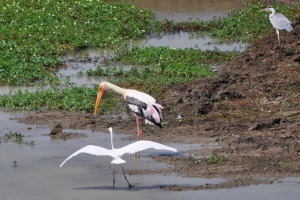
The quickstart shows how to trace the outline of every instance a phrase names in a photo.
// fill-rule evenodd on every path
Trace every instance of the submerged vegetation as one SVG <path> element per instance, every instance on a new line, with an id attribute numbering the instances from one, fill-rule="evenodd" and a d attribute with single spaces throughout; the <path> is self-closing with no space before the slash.
<path id="1" fill-rule="evenodd" d="M 18 132 L 14 132 L 10 131 L 7 133 L 3 135 L 5 136 L 1 137 L 0 136 L 0 141 L 16 143 L 20 145 L 28 145 L 32 146 L 36 144 L 35 143 L 34 141 L 26 141 L 22 138 L 24 138 L 24 135 Z"/>
<path id="2" fill-rule="evenodd" d="M 57 109 L 79 111 L 92 111 L 97 88 L 79 87 L 60 87 L 57 81 L 58 77 L 53 73 L 60 64 L 59 57 L 70 51 L 93 47 L 110 48 L 115 52 L 115 56 L 109 59 L 105 67 L 99 66 L 95 69 L 87 72 L 87 76 L 105 76 L 124 86 L 129 86 L 141 89 L 146 92 L 155 91 L 159 95 L 163 95 L 163 89 L 173 84 L 191 81 L 196 79 L 209 77 L 214 74 L 210 68 L 236 56 L 239 52 L 222 52 L 217 49 L 210 51 L 202 51 L 195 49 L 173 49 L 165 47 L 129 48 L 130 45 L 123 45 L 130 39 L 139 38 L 151 34 L 161 34 L 167 31 L 191 31 L 201 34 L 208 34 L 216 38 L 219 42 L 228 41 L 241 41 L 250 42 L 272 30 L 267 14 L 258 11 L 267 6 L 263 4 L 247 5 L 242 11 L 233 11 L 228 18 L 215 18 L 207 22 L 182 22 L 178 23 L 166 20 L 161 22 L 153 20 L 154 13 L 146 9 L 138 9 L 133 6 L 120 3 L 105 2 L 98 0 L 79 0 L 74 2 L 64 1 L 13 1 L 1 1 L 0 22 L 1 33 L 0 38 L 0 85 L 32 85 L 38 82 L 50 85 L 48 89 L 39 89 L 35 92 L 19 91 L 14 94 L 0 96 L 0 106 L 8 108 L 29 109 L 48 109 L 53 110 Z M 291 19 L 299 15 L 300 5 L 275 4 L 275 9 Z M 103 109 L 110 110 L 118 105 L 116 96 L 109 96 L 108 100 Z M 119 66 L 130 66 L 130 70 L 124 70 Z"/>

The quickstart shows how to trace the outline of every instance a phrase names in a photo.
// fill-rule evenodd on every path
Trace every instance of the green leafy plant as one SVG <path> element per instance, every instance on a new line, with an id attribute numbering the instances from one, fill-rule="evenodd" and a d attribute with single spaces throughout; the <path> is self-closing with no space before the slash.
<path id="1" fill-rule="evenodd" d="M 210 164 L 215 164 L 219 162 L 219 158 L 217 154 L 215 153 L 213 153 L 211 157 L 207 159 L 207 162 Z"/>
<path id="2" fill-rule="evenodd" d="M 23 140 L 24 136 L 23 134 L 16 132 L 9 131 L 8 133 L 4 134 L 4 136 L 0 139 L 3 140 L 5 142 L 13 142 L 21 145 L 23 144 L 32 146 L 36 144 L 35 143 L 34 141 L 25 141 Z"/>

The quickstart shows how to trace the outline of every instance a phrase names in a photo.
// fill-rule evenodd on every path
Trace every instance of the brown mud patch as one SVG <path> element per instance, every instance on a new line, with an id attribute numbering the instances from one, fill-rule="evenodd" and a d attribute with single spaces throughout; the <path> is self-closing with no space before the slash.
<path id="1" fill-rule="evenodd" d="M 154 160 L 170 163 L 173 167 L 169 169 L 154 171 L 130 171 L 130 174 L 155 173 L 176 173 L 188 177 L 225 178 L 227 182 L 214 185 L 184 186 L 165 186 L 164 189 L 173 190 L 188 190 L 226 188 L 263 183 L 270 183 L 279 178 L 290 176 L 300 176 L 300 61 L 300 19 L 294 21 L 294 30 L 290 33 L 281 31 L 281 40 L 283 47 L 279 48 L 275 32 L 263 38 L 257 40 L 236 58 L 224 64 L 217 74 L 210 79 L 200 80 L 187 84 L 177 85 L 166 90 L 165 97 L 161 102 L 165 108 L 163 113 L 166 126 L 162 129 L 152 126 L 146 126 L 144 139 L 151 140 L 163 143 L 169 142 L 182 143 L 197 143 L 206 144 L 214 142 L 218 143 L 221 148 L 196 150 L 189 152 L 189 156 L 178 155 L 173 157 L 165 156 L 155 156 Z M 50 126 L 61 123 L 63 128 L 87 128 L 106 131 L 108 126 L 113 126 L 116 132 L 130 134 L 135 141 L 135 120 L 133 116 L 124 112 L 111 115 L 100 115 L 94 118 L 91 113 L 53 112 L 36 112 L 19 121 L 32 124 L 46 124 Z M 219 157 L 216 163 L 208 162 L 213 153 Z M 182 118 L 178 119 L 179 114 Z"/>
<path id="2" fill-rule="evenodd" d="M 51 131 L 48 135 L 49 136 L 53 139 L 57 139 L 64 140 L 80 138 L 85 137 L 87 136 L 85 134 L 73 133 L 64 132 L 63 129 L 62 125 L 63 124 L 59 123 L 57 124 L 53 127 Z"/>

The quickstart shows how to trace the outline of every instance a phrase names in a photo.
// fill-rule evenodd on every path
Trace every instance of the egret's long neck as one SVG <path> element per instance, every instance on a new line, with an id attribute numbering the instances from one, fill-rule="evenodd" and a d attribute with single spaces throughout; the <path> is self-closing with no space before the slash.
<path id="1" fill-rule="evenodd" d="M 108 83 L 107 86 L 108 88 L 116 93 L 120 94 L 124 96 L 127 90 L 111 83 Z"/>
<path id="2" fill-rule="evenodd" d="M 114 149 L 113 142 L 113 134 L 112 130 L 110 131 L 111 137 L 111 143 L 112 149 Z"/>

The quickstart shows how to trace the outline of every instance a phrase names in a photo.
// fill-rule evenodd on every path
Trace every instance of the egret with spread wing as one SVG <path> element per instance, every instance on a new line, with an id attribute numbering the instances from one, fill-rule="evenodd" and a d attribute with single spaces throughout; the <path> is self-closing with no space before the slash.
<path id="1" fill-rule="evenodd" d="M 173 151 L 171 152 L 176 152 L 178 151 L 174 148 L 158 143 L 150 141 L 143 140 L 137 141 L 126 146 L 121 148 L 114 148 L 113 143 L 113 132 L 111 127 L 110 126 L 109 130 L 111 137 L 111 145 L 112 149 L 108 149 L 93 145 L 88 145 L 82 148 L 75 152 L 66 159 L 64 160 L 60 166 L 61 167 L 70 159 L 75 156 L 81 153 L 85 153 L 98 156 L 110 156 L 114 159 L 110 162 L 113 164 L 113 188 L 114 190 L 115 180 L 115 174 L 114 165 L 117 164 L 122 164 L 127 162 L 121 158 L 122 155 L 127 154 L 134 154 L 134 153 L 149 149 L 164 150 Z M 130 189 L 132 186 L 127 179 L 124 170 L 122 166 L 123 173 L 126 180 Z"/>
<path id="2" fill-rule="evenodd" d="M 101 99 L 107 90 L 110 90 L 116 93 L 123 95 L 124 98 L 126 102 L 126 106 L 134 113 L 136 117 L 137 133 L 137 140 L 141 140 L 142 139 L 143 131 L 142 127 L 139 127 L 139 121 L 138 116 L 140 116 L 145 119 L 145 123 L 155 124 L 156 125 L 161 128 L 162 128 L 162 116 L 161 109 L 163 108 L 160 104 L 156 103 L 156 100 L 151 96 L 145 93 L 136 90 L 130 89 L 125 89 L 108 82 L 103 82 L 99 84 L 97 97 L 96 99 L 94 111 L 94 116 L 96 116 L 98 107 L 100 103 Z"/>
<path id="3" fill-rule="evenodd" d="M 270 6 L 260 11 L 267 11 L 272 13 L 269 15 L 269 19 L 271 23 L 275 29 L 277 34 L 279 46 L 281 46 L 280 41 L 279 30 L 285 30 L 289 32 L 293 30 L 292 24 L 283 14 L 279 13 L 275 13 L 275 9 L 272 7 Z"/>

